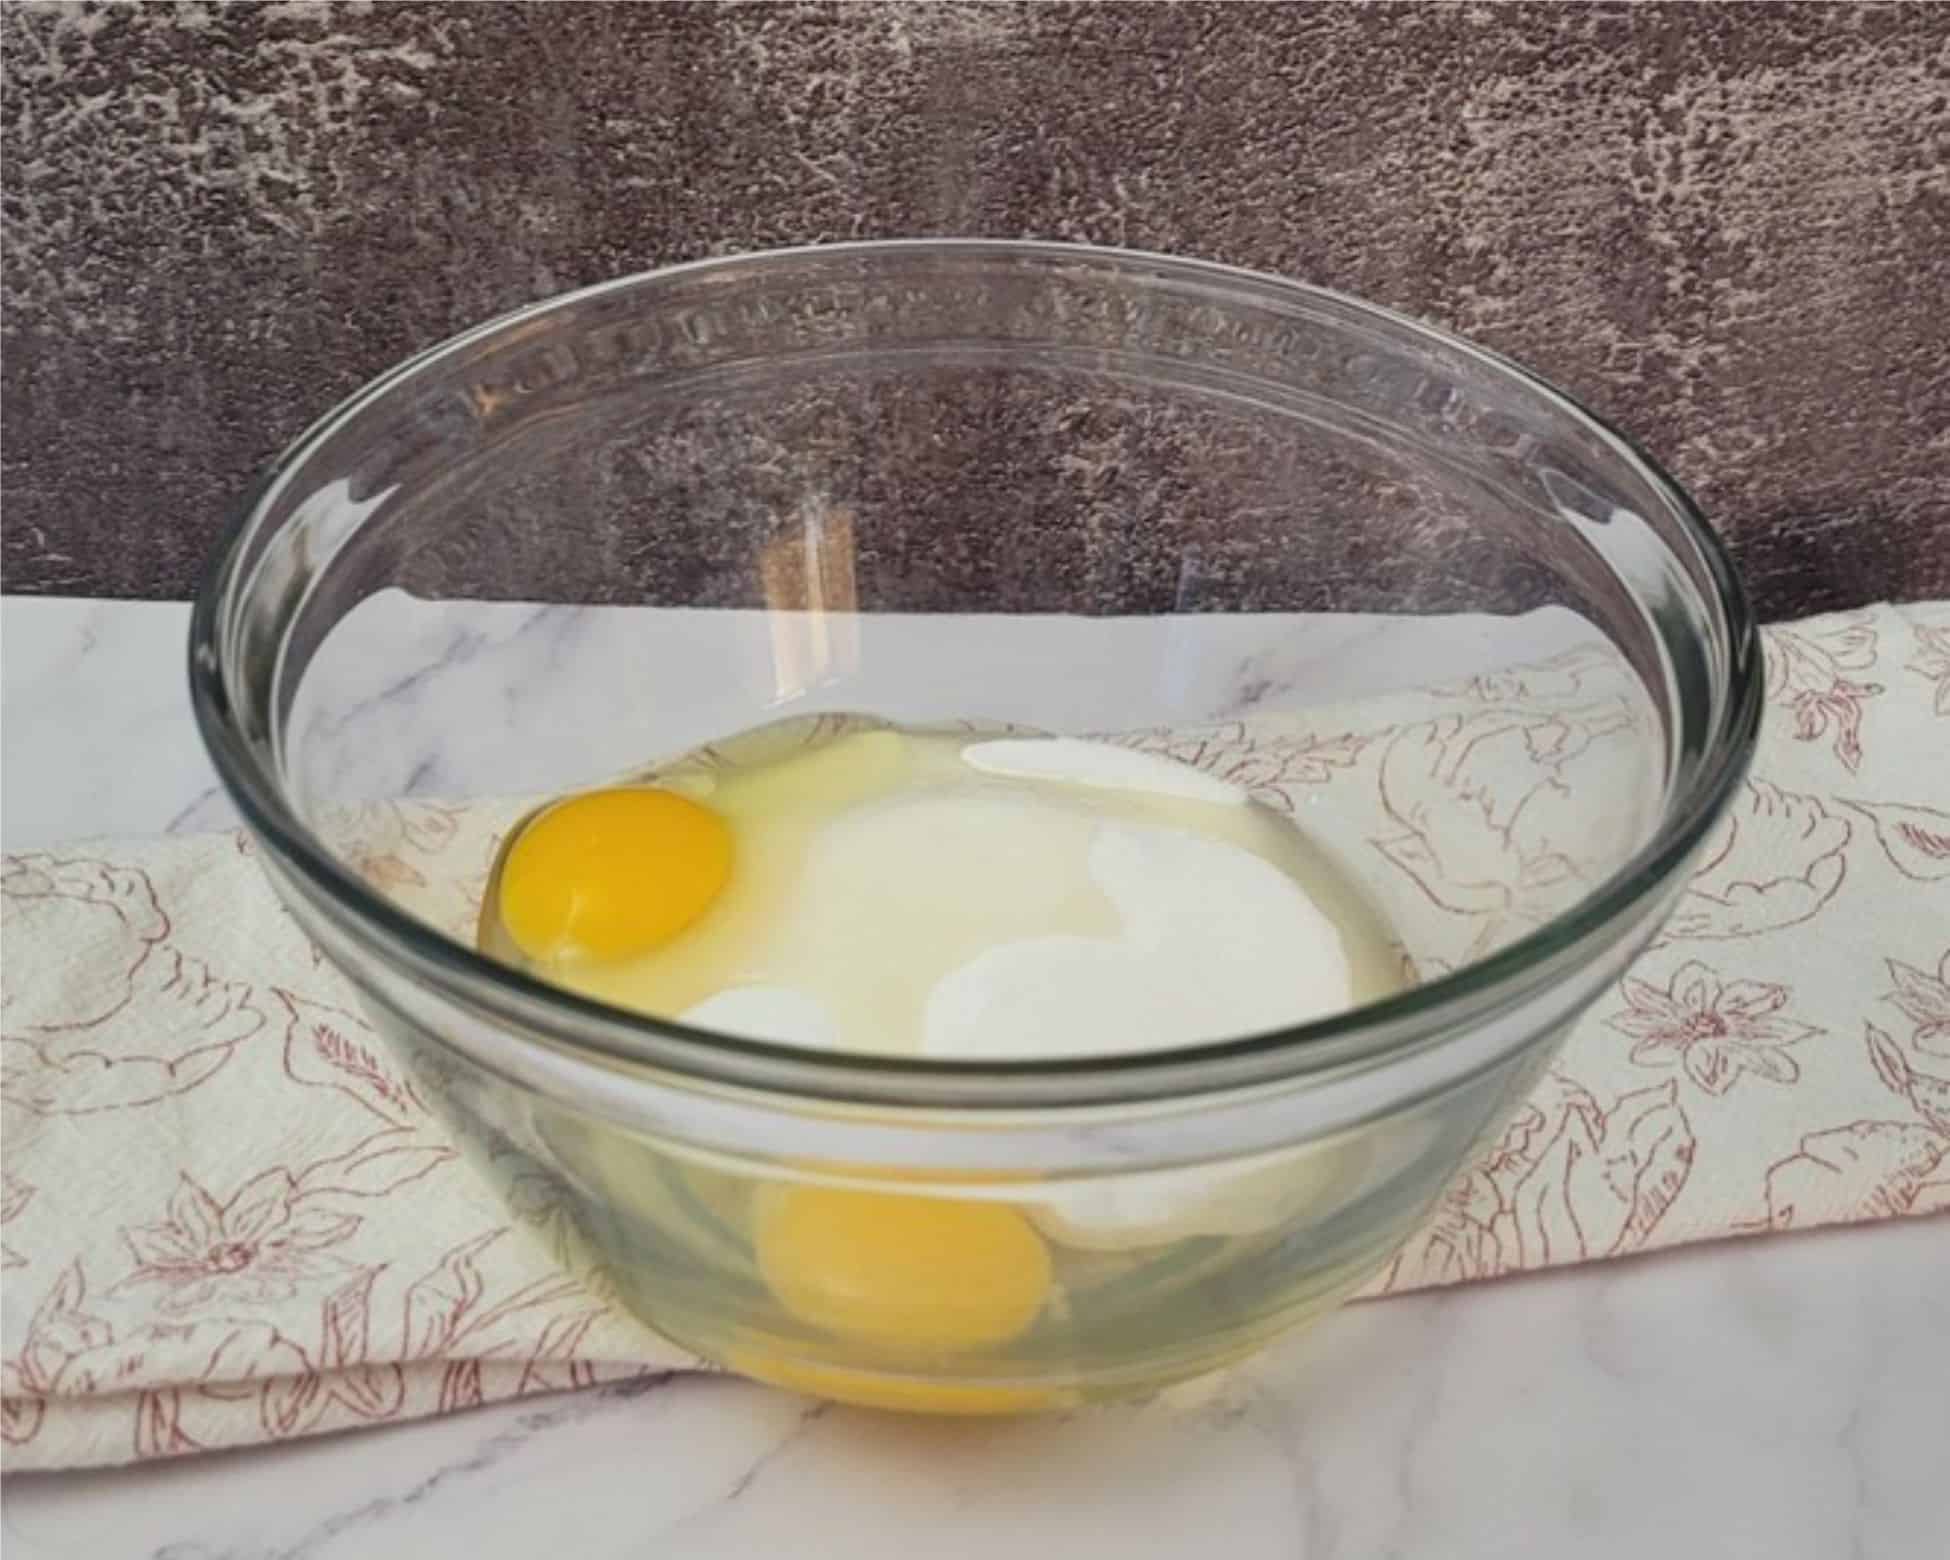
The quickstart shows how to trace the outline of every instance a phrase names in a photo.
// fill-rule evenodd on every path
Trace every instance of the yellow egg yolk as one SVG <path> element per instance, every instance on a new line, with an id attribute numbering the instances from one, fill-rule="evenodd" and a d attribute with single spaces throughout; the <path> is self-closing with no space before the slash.
<path id="1" fill-rule="evenodd" d="M 1030 1223 L 1011 1208 L 989 1203 L 815 1186 L 776 1187 L 757 1210 L 755 1242 L 760 1269 L 770 1290 L 793 1317 L 904 1359 L 930 1359 L 1000 1345 L 1021 1334 L 1036 1320 L 1053 1284 L 1049 1251 Z"/>
<path id="2" fill-rule="evenodd" d="M 723 890 L 730 875 L 733 839 L 718 814 L 675 792 L 644 787 L 592 791 L 548 807 L 525 825 L 502 864 L 497 903 L 505 930 L 526 958 L 547 963 L 621 960 L 647 953 L 678 935 L 699 918 Z"/>
<path id="3" fill-rule="evenodd" d="M 980 1416 L 1026 1414 L 1065 1406 L 1073 1397 L 1057 1388 L 926 1380 L 840 1366 L 788 1360 L 763 1352 L 737 1349 L 726 1361 L 739 1373 L 804 1395 L 896 1411 L 947 1415 Z"/>

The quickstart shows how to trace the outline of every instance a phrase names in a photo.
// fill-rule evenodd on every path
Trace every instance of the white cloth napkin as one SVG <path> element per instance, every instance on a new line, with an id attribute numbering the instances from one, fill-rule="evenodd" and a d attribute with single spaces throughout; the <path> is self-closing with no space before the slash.
<path id="1" fill-rule="evenodd" d="M 477 1179 L 324 963 L 273 899 L 240 835 L 93 843 L 6 857 L 0 895 L 4 918 L 2 1287 L 3 1435 L 8 1470 L 114 1463 L 407 1419 L 504 1398 L 697 1365 L 569 1271 L 564 1209 L 543 1185 L 509 1207 Z M 1769 630 L 1769 720 L 1758 761 L 1658 943 L 1587 1017 L 1529 1103 L 1368 1293 L 1381 1295 L 1729 1235 L 1950 1210 L 1950 606 L 1872 609 Z M 1421 766 L 1484 819 L 1470 763 L 1502 764 L 1528 798 L 1563 792 L 1608 728 L 1574 658 L 1436 693 L 1420 715 L 1335 731 L 1243 722 L 1132 738 L 1248 784 L 1267 802 L 1362 822 L 1407 905 L 1420 905 L 1424 960 L 1439 967 L 1507 934 L 1506 919 L 1547 909 L 1558 857 L 1527 849 L 1522 822 L 1492 816 L 1514 892 L 1485 894 L 1464 818 L 1391 800 L 1389 778 Z M 470 925 L 495 840 L 480 811 L 398 803 L 374 813 L 361 849 L 367 875 L 452 930 Z"/>

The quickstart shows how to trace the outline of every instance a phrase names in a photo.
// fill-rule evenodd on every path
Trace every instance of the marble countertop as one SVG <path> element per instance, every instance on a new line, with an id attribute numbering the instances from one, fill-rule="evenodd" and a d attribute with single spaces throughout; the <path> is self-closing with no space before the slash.
<path id="1" fill-rule="evenodd" d="M 402 1428 L 126 1471 L 9 1479 L 0 1513 L 9 1560 L 137 1556 L 190 1560 L 403 1556 L 879 1554 L 922 1544 L 936 1556 L 987 1555 L 1014 1544 L 1068 1557 L 1182 1556 L 1219 1541 L 1238 1557 L 1621 1556 L 1909 1557 L 1939 1552 L 1946 1539 L 1943 1471 L 1950 1457 L 1950 1227 L 1927 1221 L 1723 1245 L 1355 1307 L 1238 1369 L 1138 1404 L 1025 1423 L 919 1423 L 815 1405 L 729 1379 L 679 1378 L 501 1407 Z M 0 615 L 5 844 L 25 848 L 83 835 L 220 827 L 230 818 L 198 746 L 182 693 L 184 606 L 14 599 Z"/>

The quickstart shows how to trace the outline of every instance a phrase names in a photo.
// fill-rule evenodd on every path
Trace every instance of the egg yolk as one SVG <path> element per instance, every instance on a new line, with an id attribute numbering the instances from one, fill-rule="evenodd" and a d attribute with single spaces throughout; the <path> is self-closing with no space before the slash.
<path id="1" fill-rule="evenodd" d="M 907 1358 L 932 1358 L 998 1345 L 1018 1336 L 1034 1322 L 1052 1289 L 1048 1247 L 1021 1213 L 995 1204 L 826 1187 L 786 1186 L 761 1201 L 755 1228 L 756 1255 L 766 1284 L 789 1313 L 813 1326 Z"/>
<path id="2" fill-rule="evenodd" d="M 549 807 L 527 823 L 504 859 L 497 897 L 502 923 L 520 951 L 530 959 L 549 962 L 614 961 L 647 953 L 678 935 L 699 918 L 724 889 L 730 873 L 733 840 L 720 816 L 690 799 L 667 790 L 639 787 L 592 791 Z"/>
<path id="3" fill-rule="evenodd" d="M 924 1380 L 838 1366 L 789 1360 L 758 1351 L 738 1350 L 727 1361 L 737 1372 L 804 1395 L 903 1412 L 972 1416 L 1026 1414 L 1064 1406 L 1072 1395 L 1051 1388 Z"/>

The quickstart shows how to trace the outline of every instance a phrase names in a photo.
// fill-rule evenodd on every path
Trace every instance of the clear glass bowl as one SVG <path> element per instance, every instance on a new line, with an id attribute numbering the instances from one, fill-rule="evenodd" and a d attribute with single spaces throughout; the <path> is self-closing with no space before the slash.
<path id="1" fill-rule="evenodd" d="M 194 613 L 191 678 L 203 735 L 281 894 L 499 1186 L 549 1189 L 569 1211 L 571 1261 L 666 1335 L 745 1372 L 832 1397 L 943 1411 L 1013 1411 L 1145 1387 L 1214 1367 L 1350 1294 L 1407 1240 L 1472 1150 L 1521 1101 L 1573 1019 L 1652 936 L 1749 756 L 1761 700 L 1756 632 L 1722 551 L 1681 490 L 1615 431 L 1521 369 L 1441 333 L 1346 297 L 1207 264 L 1048 244 L 926 241 L 817 248 L 702 263 L 602 285 L 514 313 L 406 362 L 323 419 L 277 464 L 223 544 Z M 988 1065 L 801 1052 L 614 1010 L 543 985 L 472 950 L 470 917 L 493 837 L 455 867 L 451 902 L 414 898 L 440 851 L 514 800 L 576 789 L 768 721 L 835 712 L 1120 735 L 1217 767 L 1294 816 L 1389 917 L 1421 982 L 1340 1017 L 1167 1053 Z M 1063 1236 L 1079 1207 L 1124 1220 L 1115 1240 Z"/>

